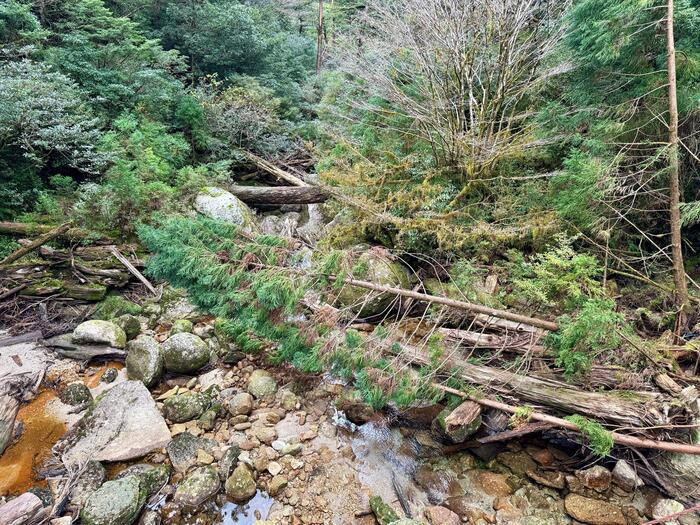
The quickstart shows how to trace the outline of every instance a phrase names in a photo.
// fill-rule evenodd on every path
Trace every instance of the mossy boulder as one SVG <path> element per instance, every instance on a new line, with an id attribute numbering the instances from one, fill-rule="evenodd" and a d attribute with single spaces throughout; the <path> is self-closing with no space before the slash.
<path id="1" fill-rule="evenodd" d="M 145 490 L 147 495 L 152 495 L 159 491 L 169 480 L 170 474 L 170 467 L 165 464 L 156 466 L 144 463 L 140 463 L 128 467 L 117 475 L 116 480 L 130 476 L 135 476 L 139 477 L 142 484 L 142 488 Z"/>
<path id="2" fill-rule="evenodd" d="M 210 362 L 210 351 L 208 345 L 199 337 L 190 333 L 178 333 L 167 339 L 162 345 L 162 350 L 164 361 L 165 369 L 171 372 L 186 374 L 195 372 Z"/>
<path id="3" fill-rule="evenodd" d="M 257 399 L 265 398 L 273 396 L 277 392 L 278 386 L 276 380 L 265 370 L 259 369 L 252 372 L 248 380 L 247 391 Z"/>
<path id="4" fill-rule="evenodd" d="M 194 207 L 200 213 L 210 218 L 223 221 L 240 226 L 248 230 L 256 229 L 253 213 L 248 206 L 235 196 L 229 192 L 220 188 L 214 187 L 205 187 L 201 191 L 195 198 Z"/>
<path id="5" fill-rule="evenodd" d="M 146 500 L 147 493 L 138 476 L 129 476 L 121 479 L 106 482 L 97 490 L 88 496 L 85 504 L 80 513 L 80 517 L 82 525 L 130 525 L 135 522 Z"/>
<path id="6" fill-rule="evenodd" d="M 139 320 L 136 316 L 129 314 L 123 314 L 115 319 L 114 322 L 123 329 L 127 336 L 127 340 L 131 340 L 140 334 L 141 330 L 141 324 Z"/>
<path id="7" fill-rule="evenodd" d="M 239 503 L 243 503 L 247 501 L 255 495 L 257 491 L 256 483 L 249 468 L 245 464 L 240 463 L 226 481 L 225 485 L 225 489 L 227 497 L 234 502 Z"/>
<path id="8" fill-rule="evenodd" d="M 405 288 L 410 288 L 410 276 L 408 271 L 404 266 L 378 251 L 370 250 L 362 253 L 354 259 L 351 272 L 354 278 L 371 282 L 378 285 Z M 360 316 L 365 317 L 382 314 L 396 298 L 393 294 L 376 292 L 349 285 L 343 285 L 337 295 L 337 301 L 341 306 L 349 308 Z"/>
<path id="9" fill-rule="evenodd" d="M 171 421 L 176 423 L 180 423 L 193 420 L 200 417 L 207 408 L 209 401 L 207 397 L 199 393 L 188 392 L 173 396 L 165 400 L 163 409 L 165 417 Z"/>
<path id="10" fill-rule="evenodd" d="M 145 335 L 141 335 L 127 344 L 127 352 L 126 363 L 128 378 L 142 381 L 149 388 L 154 386 L 159 382 L 163 372 L 163 359 L 161 350 L 161 346 L 154 338 Z"/>
<path id="11" fill-rule="evenodd" d="M 193 324 L 190 320 L 186 319 L 177 319 L 173 324 L 170 331 L 170 335 L 174 335 L 180 333 L 191 333 L 193 330 Z"/>
<path id="12" fill-rule="evenodd" d="M 72 339 L 74 343 L 96 344 L 102 344 L 111 346 L 115 348 L 122 348 L 126 347 L 127 337 L 123 329 L 116 324 L 112 322 L 101 320 L 91 320 L 82 323 L 75 328 L 72 335 Z"/>
<path id="13" fill-rule="evenodd" d="M 114 294 L 115 295 L 109 295 L 101 302 L 99 304 L 93 315 L 93 319 L 108 320 L 113 319 L 125 314 L 138 315 L 142 313 L 143 308 L 139 305 L 133 302 L 126 300 L 122 296 Z"/>
<path id="14" fill-rule="evenodd" d="M 173 499 L 175 503 L 186 506 L 195 507 L 201 505 L 216 494 L 221 486 L 217 469 L 210 465 L 197 468 L 187 475 L 177 488 Z"/>

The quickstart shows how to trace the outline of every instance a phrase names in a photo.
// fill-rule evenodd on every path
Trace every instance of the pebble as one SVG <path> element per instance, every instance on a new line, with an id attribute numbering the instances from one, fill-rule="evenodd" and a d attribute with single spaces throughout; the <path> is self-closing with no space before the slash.
<path id="1" fill-rule="evenodd" d="M 269 473 L 273 476 L 275 476 L 281 473 L 283 469 L 281 465 L 277 462 L 276 461 L 272 461 L 267 465 L 267 469 Z"/>

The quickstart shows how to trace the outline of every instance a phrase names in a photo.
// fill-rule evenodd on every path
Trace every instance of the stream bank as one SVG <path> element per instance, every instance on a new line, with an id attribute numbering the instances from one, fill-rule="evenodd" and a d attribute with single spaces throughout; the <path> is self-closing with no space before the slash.
<path id="1" fill-rule="evenodd" d="M 72 359 L 61 348 L 29 343 L 1 348 L 5 356 L 40 354 L 45 371 L 40 393 L 21 410 L 15 439 L 2 456 L 3 474 L 11 471 L 13 482 L 3 484 L 2 499 L 11 503 L 14 497 L 28 490 L 40 496 L 44 508 L 54 510 L 54 518 L 69 517 L 87 525 L 170 524 L 184 525 L 389 523 L 395 516 L 426 524 L 558 524 L 631 525 L 667 515 L 682 506 L 637 478 L 632 464 L 595 465 L 577 449 L 558 446 L 538 435 L 444 455 L 444 445 L 424 414 L 439 412 L 440 406 L 394 414 L 376 413 L 361 403 L 347 404 L 347 386 L 328 377 L 302 374 L 288 366 L 270 366 L 263 355 L 242 355 L 216 335 L 212 318 L 199 313 L 182 296 L 166 304 L 151 303 L 140 316 L 123 316 L 78 330 L 82 341 L 73 343 L 79 350 L 87 345 L 126 350 L 126 367 L 119 361 Z M 697 516 L 689 513 L 676 520 L 683 525 L 698 524 Z M 391 507 L 387 519 L 381 504 Z"/>

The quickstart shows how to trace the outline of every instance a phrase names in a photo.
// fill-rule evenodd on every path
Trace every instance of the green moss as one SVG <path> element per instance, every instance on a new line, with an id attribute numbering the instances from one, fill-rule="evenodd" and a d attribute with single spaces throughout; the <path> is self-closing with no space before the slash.
<path id="1" fill-rule="evenodd" d="M 98 306 L 93 315 L 93 319 L 110 320 L 125 314 L 138 315 L 144 310 L 141 306 L 125 299 L 119 295 L 115 294 L 113 295 L 108 295 Z"/>
<path id="2" fill-rule="evenodd" d="M 600 423 L 588 419 L 582 416 L 574 414 L 565 418 L 568 421 L 578 426 L 587 440 L 587 444 L 595 454 L 601 457 L 608 456 L 614 445 L 614 441 L 610 432 L 604 429 Z"/>

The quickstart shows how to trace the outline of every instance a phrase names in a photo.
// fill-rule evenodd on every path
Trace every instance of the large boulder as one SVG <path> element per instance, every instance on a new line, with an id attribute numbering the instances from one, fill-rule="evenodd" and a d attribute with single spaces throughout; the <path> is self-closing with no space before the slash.
<path id="1" fill-rule="evenodd" d="M 136 476 L 129 476 L 121 479 L 106 482 L 97 490 L 89 495 L 85 504 L 80 513 L 81 523 L 85 525 L 130 525 L 135 522 L 146 500 L 147 494 L 143 487 L 140 479 Z"/>
<path id="2" fill-rule="evenodd" d="M 214 466 L 209 465 L 197 468 L 187 475 L 180 485 L 177 488 L 174 497 L 175 502 L 185 506 L 196 507 L 202 504 L 217 493 L 220 487 L 220 482 L 217 470 Z"/>
<path id="3" fill-rule="evenodd" d="M 246 229 L 250 229 L 254 228 L 254 217 L 252 212 L 248 206 L 235 196 L 229 192 L 220 188 L 214 187 L 206 187 L 196 196 L 194 204 L 195 209 L 200 213 L 210 218 L 220 220 L 240 226 Z"/>
<path id="4" fill-rule="evenodd" d="M 101 344 L 108 345 L 115 348 L 122 348 L 126 347 L 127 337 L 123 329 L 116 324 L 108 321 L 98 320 L 89 320 L 78 325 L 74 330 L 72 335 L 72 339 L 74 343 L 95 344 Z"/>
<path id="5" fill-rule="evenodd" d="M 160 344 L 152 337 L 145 335 L 141 335 L 127 344 L 127 351 L 126 364 L 128 376 L 131 379 L 142 381 L 146 387 L 153 387 L 159 382 L 163 371 L 163 358 Z"/>
<path id="6" fill-rule="evenodd" d="M 208 345 L 199 337 L 193 334 L 184 332 L 175 334 L 166 340 L 162 345 L 162 352 L 164 361 L 165 369 L 171 372 L 187 374 L 195 372 L 210 362 L 210 351 Z"/>
<path id="7" fill-rule="evenodd" d="M 379 250 L 370 250 L 361 253 L 353 262 L 352 269 L 352 274 L 354 278 L 372 282 L 373 284 L 402 288 L 410 288 L 410 277 L 408 271 L 404 266 L 390 258 Z M 397 296 L 387 293 L 375 292 L 345 284 L 337 295 L 337 301 L 341 306 L 349 308 L 361 316 L 365 317 L 382 314 L 391 304 Z"/>
<path id="8" fill-rule="evenodd" d="M 694 455 L 671 452 L 665 452 L 655 457 L 653 463 L 656 468 L 659 475 L 664 481 L 664 487 L 670 495 L 679 500 L 690 503 L 695 503 L 700 501 L 700 493 L 698 493 L 698 487 L 700 487 L 700 456 Z"/>
<path id="9" fill-rule="evenodd" d="M 154 450 L 162 448 L 168 444 L 171 438 L 168 428 L 147 388 L 139 381 L 125 381 L 114 386 L 97 399 L 93 409 L 79 422 L 75 430 L 58 445 L 63 453 L 63 462 L 68 465 L 83 464 L 89 460 L 104 461 L 124 461 L 140 457 Z"/>

